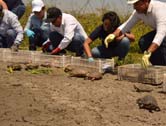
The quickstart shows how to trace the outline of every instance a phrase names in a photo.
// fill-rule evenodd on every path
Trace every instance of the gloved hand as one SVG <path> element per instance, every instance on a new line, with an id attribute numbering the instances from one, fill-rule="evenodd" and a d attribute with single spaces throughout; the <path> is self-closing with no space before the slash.
<path id="1" fill-rule="evenodd" d="M 57 47 L 57 48 L 54 49 L 51 53 L 51 55 L 54 55 L 61 51 L 61 49 Z"/>
<path id="2" fill-rule="evenodd" d="M 14 52 L 17 52 L 19 47 L 19 44 L 15 43 L 11 46 L 11 50 Z"/>
<path id="3" fill-rule="evenodd" d="M 105 38 L 104 43 L 106 47 L 107 48 L 108 48 L 108 44 L 114 40 L 115 39 L 115 35 L 114 34 L 110 34 Z"/>
<path id="4" fill-rule="evenodd" d="M 42 50 L 43 52 L 47 52 L 48 49 L 51 44 L 51 42 L 49 41 L 47 41 L 43 43 L 42 46 Z"/>
<path id="5" fill-rule="evenodd" d="M 32 30 L 28 29 L 26 31 L 26 35 L 29 37 L 34 37 L 35 34 Z"/>
<path id="6" fill-rule="evenodd" d="M 88 62 L 94 62 L 94 61 L 93 57 L 89 57 L 88 60 Z"/>
<path id="7" fill-rule="evenodd" d="M 146 69 L 147 67 L 151 65 L 150 61 L 149 61 L 151 54 L 151 52 L 145 51 L 144 50 L 144 55 L 143 55 L 141 63 L 142 67 Z"/>

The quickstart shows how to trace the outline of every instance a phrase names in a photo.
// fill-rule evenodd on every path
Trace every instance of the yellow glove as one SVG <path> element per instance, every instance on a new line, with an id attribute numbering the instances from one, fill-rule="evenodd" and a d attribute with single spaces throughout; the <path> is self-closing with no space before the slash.
<path id="1" fill-rule="evenodd" d="M 106 47 L 107 48 L 108 48 L 108 44 L 114 40 L 115 39 L 115 35 L 114 34 L 110 34 L 105 38 L 104 43 Z"/>
<path id="2" fill-rule="evenodd" d="M 152 65 L 149 60 L 151 55 L 151 52 L 145 51 L 143 56 L 142 59 L 141 63 L 142 67 L 146 69 L 148 66 Z"/>

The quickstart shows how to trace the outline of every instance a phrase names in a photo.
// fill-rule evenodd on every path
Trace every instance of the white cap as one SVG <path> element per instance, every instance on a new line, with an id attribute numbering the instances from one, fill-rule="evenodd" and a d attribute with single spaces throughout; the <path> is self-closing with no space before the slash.
<path id="1" fill-rule="evenodd" d="M 133 4 L 139 1 L 140 0 L 127 0 L 128 5 L 129 4 Z"/>
<path id="2" fill-rule="evenodd" d="M 44 7 L 45 6 L 42 0 L 33 0 L 32 3 L 32 12 L 40 12 L 43 6 Z"/>

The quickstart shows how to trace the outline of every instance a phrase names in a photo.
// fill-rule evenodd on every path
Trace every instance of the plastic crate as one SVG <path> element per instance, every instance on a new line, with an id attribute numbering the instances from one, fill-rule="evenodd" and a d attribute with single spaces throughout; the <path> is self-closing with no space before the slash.
<path id="1" fill-rule="evenodd" d="M 95 59 L 94 62 L 90 62 L 86 59 L 85 59 L 78 57 L 71 57 L 71 65 L 73 66 L 77 66 L 90 69 L 94 71 L 98 71 L 102 73 L 104 72 L 104 70 L 109 68 L 110 69 L 114 69 L 114 59 Z"/>
<path id="2" fill-rule="evenodd" d="M 63 56 L 55 55 L 49 55 L 45 54 L 41 53 L 43 54 L 33 54 L 32 59 L 32 63 L 43 64 L 50 64 L 51 66 L 58 67 L 63 67 L 68 64 L 70 64 L 71 60 L 71 57 L 69 56 L 61 55 Z"/>
<path id="3" fill-rule="evenodd" d="M 127 80 L 133 82 L 145 83 L 155 85 L 161 84 L 163 81 L 163 75 L 165 70 L 166 72 L 166 67 L 162 66 L 152 66 L 146 69 L 142 68 L 141 65 L 142 64 L 129 64 L 127 65 L 123 65 L 118 67 L 118 79 L 121 80 Z"/>

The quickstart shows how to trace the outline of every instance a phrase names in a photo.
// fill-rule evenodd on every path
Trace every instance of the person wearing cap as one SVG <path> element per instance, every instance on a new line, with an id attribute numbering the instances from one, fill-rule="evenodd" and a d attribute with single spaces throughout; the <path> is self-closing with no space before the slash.
<path id="1" fill-rule="evenodd" d="M 5 9 L 0 5 L 0 48 L 10 48 L 14 51 L 18 51 L 18 48 L 21 43 L 23 39 L 23 29 L 16 15 L 10 11 Z"/>
<path id="2" fill-rule="evenodd" d="M 50 51 L 52 55 L 56 54 L 65 53 L 64 49 L 66 49 L 76 53 L 76 56 L 82 56 L 84 52 L 83 45 L 83 43 L 87 37 L 87 35 L 82 26 L 77 20 L 74 16 L 70 15 L 71 14 L 62 13 L 60 9 L 55 7 L 52 7 L 47 10 L 47 17 L 46 21 L 48 22 L 52 22 L 50 23 L 50 27 L 51 33 L 49 34 L 49 38 L 43 45 L 43 50 L 46 51 Z M 48 46 L 48 43 L 51 42 L 51 45 Z"/>
<path id="3" fill-rule="evenodd" d="M 24 30 L 24 31 L 29 39 L 29 50 L 31 50 L 35 51 L 37 49 L 37 45 L 39 47 L 41 47 L 43 43 L 44 42 L 47 40 L 49 31 L 49 24 L 44 22 L 44 21 L 46 17 L 45 5 L 43 1 L 41 0 L 33 0 L 32 3 L 32 13 L 29 17 L 25 27 Z"/>
<path id="4" fill-rule="evenodd" d="M 4 9 L 8 9 L 9 10 L 16 14 L 18 17 L 19 20 L 23 15 L 25 12 L 25 6 L 22 0 L 0 0 L 0 5 L 2 5 Z"/>
<path id="5" fill-rule="evenodd" d="M 128 4 L 133 4 L 133 8 L 135 9 L 132 14 L 127 21 L 123 24 L 112 34 L 108 35 L 104 42 L 108 43 L 111 42 L 113 39 L 126 32 L 130 30 L 137 22 L 141 20 L 146 24 L 150 26 L 153 30 L 150 32 L 142 36 L 139 41 L 139 46 L 142 51 L 144 54 L 141 62 L 143 67 L 146 68 L 152 64 L 153 65 L 166 65 L 166 13 L 165 15 L 166 2 L 161 1 L 145 0 L 127 0 Z"/>
<path id="6" fill-rule="evenodd" d="M 130 42 L 133 41 L 134 41 L 134 35 L 130 33 L 126 33 L 117 38 L 115 41 L 107 45 L 104 44 L 104 40 L 106 37 L 106 36 L 115 31 L 114 30 L 120 25 L 120 20 L 118 15 L 113 11 L 109 11 L 103 15 L 102 20 L 103 23 L 97 27 L 95 29 L 86 40 L 84 43 L 84 48 L 86 53 L 88 57 L 88 61 L 91 62 L 95 61 L 94 60 L 93 58 L 111 58 L 117 56 L 119 57 L 119 61 L 120 60 L 124 59 L 128 52 L 130 47 Z M 95 39 L 100 38 L 102 42 L 102 44 L 98 46 L 93 48 L 91 52 L 90 49 L 90 45 Z M 122 51 L 119 51 L 120 50 Z"/>

